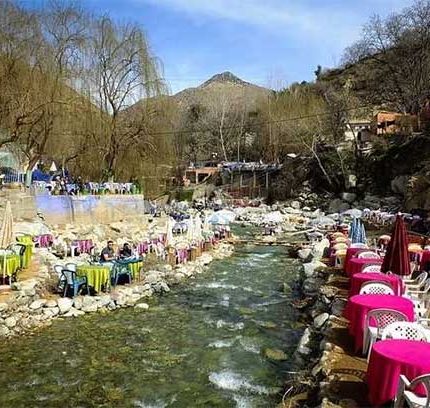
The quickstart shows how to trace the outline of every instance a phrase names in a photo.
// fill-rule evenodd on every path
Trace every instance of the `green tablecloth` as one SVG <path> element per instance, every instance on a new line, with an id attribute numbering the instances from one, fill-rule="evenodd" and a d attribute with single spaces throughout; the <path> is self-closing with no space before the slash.
<path id="1" fill-rule="evenodd" d="M 96 292 L 101 292 L 103 284 L 105 287 L 109 286 L 110 280 L 110 271 L 109 267 L 102 266 L 96 265 L 82 265 L 77 267 L 77 276 L 87 276 L 87 281 L 89 286 L 93 287 Z"/>
<path id="2" fill-rule="evenodd" d="M 21 259 L 21 267 L 26 268 L 29 266 L 32 257 L 33 251 L 33 246 L 34 246 L 32 237 L 30 236 L 20 236 L 22 237 L 18 237 L 18 242 L 26 246 L 26 249 L 24 254 L 22 258 Z"/>
<path id="3" fill-rule="evenodd" d="M 131 262 L 129 265 L 130 269 L 132 273 L 133 280 L 140 280 L 140 270 L 143 266 L 143 261 L 139 261 L 135 262 Z"/>
<path id="4" fill-rule="evenodd" d="M 20 267 L 21 261 L 19 255 L 12 254 L 10 255 L 6 255 L 6 264 L 4 260 L 5 259 L 4 255 L 0 255 L 0 269 L 3 276 L 3 273 L 10 277 L 14 274 L 15 274 L 19 267 Z M 6 266 L 6 270 L 4 270 L 4 265 Z"/>

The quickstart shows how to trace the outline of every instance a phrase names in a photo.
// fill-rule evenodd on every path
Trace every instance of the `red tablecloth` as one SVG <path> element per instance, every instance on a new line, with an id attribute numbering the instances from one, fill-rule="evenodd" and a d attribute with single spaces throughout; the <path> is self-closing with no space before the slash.
<path id="1" fill-rule="evenodd" d="M 382 264 L 382 259 L 366 258 L 351 258 L 346 269 L 346 274 L 350 277 L 357 273 L 360 273 L 365 266 L 369 265 Z"/>
<path id="2" fill-rule="evenodd" d="M 387 340 L 378 342 L 373 345 L 367 372 L 367 379 L 369 391 L 369 401 L 373 406 L 384 404 L 394 399 L 397 389 L 400 374 L 405 375 L 409 380 L 413 380 L 417 376 L 430 373 L 430 343 L 407 340 Z M 421 393 L 425 390 L 420 386 L 414 391 Z"/>
<path id="3" fill-rule="evenodd" d="M 420 270 L 423 271 L 429 271 L 430 269 L 428 266 L 427 268 L 427 264 L 430 263 L 430 251 L 426 250 L 427 251 L 423 251 L 421 255 Z"/>
<path id="4" fill-rule="evenodd" d="M 354 337 L 355 349 L 357 352 L 362 349 L 365 319 L 368 312 L 372 310 L 382 308 L 391 309 L 402 312 L 407 316 L 409 321 L 414 321 L 414 305 L 412 301 L 404 297 L 389 295 L 377 295 L 356 295 L 349 298 L 344 313 L 346 318 L 350 320 L 349 327 L 349 333 Z"/>
<path id="5" fill-rule="evenodd" d="M 349 247 L 347 250 L 344 265 L 344 271 L 346 271 L 348 265 L 350 260 L 359 252 L 365 250 L 362 248 L 353 248 Z"/>
<path id="6" fill-rule="evenodd" d="M 389 275 L 382 273 L 356 273 L 351 278 L 351 282 L 349 294 L 349 297 L 359 294 L 360 289 L 363 283 L 371 281 L 381 281 L 386 282 L 391 285 L 391 286 L 397 295 L 402 295 L 404 292 L 404 287 L 403 282 L 399 276 L 393 275 Z"/>

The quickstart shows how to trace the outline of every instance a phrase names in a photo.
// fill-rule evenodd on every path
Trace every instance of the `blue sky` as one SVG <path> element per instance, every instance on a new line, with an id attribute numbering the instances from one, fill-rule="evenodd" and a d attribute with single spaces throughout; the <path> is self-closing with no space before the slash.
<path id="1" fill-rule="evenodd" d="M 83 0 L 83 4 L 96 12 L 109 14 L 122 21 L 132 21 L 141 24 L 147 32 L 153 51 L 163 61 L 165 77 L 170 84 L 172 93 L 190 86 L 196 86 L 214 74 L 227 70 L 246 80 L 265 86 L 278 87 L 297 81 L 312 80 L 314 76 L 313 72 L 318 64 L 331 68 L 340 62 L 343 49 L 359 37 L 362 25 L 375 13 L 385 16 L 412 4 L 412 0 Z"/>

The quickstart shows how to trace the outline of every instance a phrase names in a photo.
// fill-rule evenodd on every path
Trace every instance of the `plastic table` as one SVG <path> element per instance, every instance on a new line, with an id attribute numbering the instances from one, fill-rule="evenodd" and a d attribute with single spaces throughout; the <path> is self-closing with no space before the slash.
<path id="1" fill-rule="evenodd" d="M 351 278 L 351 284 L 349 293 L 349 297 L 356 295 L 358 295 L 362 285 L 367 282 L 374 281 L 382 281 L 388 283 L 394 290 L 396 295 L 402 295 L 404 292 L 404 285 L 402 280 L 399 276 L 395 275 L 389 275 L 382 273 L 355 273 Z"/>
<path id="2" fill-rule="evenodd" d="M 345 317 L 350 321 L 349 326 L 349 333 L 354 337 L 355 349 L 357 352 L 362 349 L 364 330 L 364 325 L 367 313 L 372 310 L 381 308 L 394 310 L 402 312 L 407 316 L 409 321 L 414 321 L 414 305 L 411 300 L 403 297 L 390 295 L 378 295 L 356 295 L 349 298 L 344 313 Z"/>
<path id="3" fill-rule="evenodd" d="M 110 281 L 110 268 L 106 266 L 98 265 L 79 265 L 77 268 L 77 276 L 87 276 L 87 282 L 89 286 L 93 287 L 96 292 L 101 292 L 103 285 L 106 289 L 109 285 Z"/>
<path id="4" fill-rule="evenodd" d="M 377 342 L 373 345 L 367 372 L 367 380 L 369 392 L 369 401 L 374 406 L 384 404 L 394 399 L 396 394 L 400 374 L 405 375 L 409 380 L 413 380 L 417 376 L 430 373 L 430 343 L 407 340 L 393 340 L 391 339 Z M 420 386 L 414 391 L 424 395 L 424 388 Z"/>
<path id="5" fill-rule="evenodd" d="M 348 265 L 346 269 L 346 274 L 350 277 L 357 273 L 360 273 L 365 266 L 370 265 L 375 265 L 382 264 L 382 259 L 366 258 L 353 258 L 349 260 Z"/>

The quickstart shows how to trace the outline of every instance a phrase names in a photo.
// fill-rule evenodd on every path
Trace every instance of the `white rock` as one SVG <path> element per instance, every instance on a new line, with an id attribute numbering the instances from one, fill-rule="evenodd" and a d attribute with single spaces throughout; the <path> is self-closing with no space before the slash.
<path id="1" fill-rule="evenodd" d="M 105 307 L 109 305 L 111 301 L 111 297 L 108 295 L 101 295 L 98 301 L 98 307 Z"/>
<path id="2" fill-rule="evenodd" d="M 325 323 L 329 318 L 329 314 L 327 313 L 322 313 L 314 318 L 314 326 L 318 329 L 320 329 Z"/>
<path id="3" fill-rule="evenodd" d="M 312 249 L 310 248 L 304 248 L 300 250 L 299 249 L 298 254 L 299 258 L 303 260 L 307 259 L 311 254 L 312 253 Z"/>
<path id="4" fill-rule="evenodd" d="M 0 303 L 0 312 L 3 312 L 8 310 L 9 306 L 7 303 Z"/>
<path id="5" fill-rule="evenodd" d="M 83 311 L 76 309 L 73 307 L 71 307 L 69 311 L 65 314 L 64 313 L 64 317 L 76 317 L 86 314 Z"/>
<path id="6" fill-rule="evenodd" d="M 64 314 L 66 313 L 72 308 L 73 304 L 73 300 L 69 298 L 59 298 L 57 301 L 58 306 L 60 311 L 60 314 Z"/>
<path id="7" fill-rule="evenodd" d="M 96 312 L 98 308 L 97 303 L 91 303 L 93 304 L 84 305 L 81 310 L 83 312 L 88 313 L 92 313 Z"/>
<path id="8" fill-rule="evenodd" d="M 311 350 L 310 351 L 309 344 L 310 340 L 311 332 L 309 328 L 306 328 L 297 348 L 297 352 L 304 355 L 310 354 Z"/>
<path id="9" fill-rule="evenodd" d="M 147 310 L 149 309 L 149 305 L 146 303 L 139 303 L 135 305 L 135 308 L 144 309 L 142 310 Z"/>
<path id="10" fill-rule="evenodd" d="M 29 307 L 33 310 L 37 310 L 44 306 L 45 305 L 47 301 L 44 299 L 40 299 L 32 302 Z"/>
<path id="11" fill-rule="evenodd" d="M 83 304 L 83 296 L 78 296 L 74 298 L 73 303 L 73 307 L 78 310 L 82 308 Z"/>
<path id="12" fill-rule="evenodd" d="M 45 307 L 52 308 L 56 307 L 57 305 L 57 301 L 53 299 L 49 299 L 51 300 L 47 300 L 46 304 L 45 302 Z"/>
<path id="13" fill-rule="evenodd" d="M 0 328 L 0 336 L 5 336 L 9 335 L 10 331 L 8 327 L 1 325 Z"/>
<path id="14" fill-rule="evenodd" d="M 5 324 L 8 328 L 12 328 L 16 326 L 17 323 L 15 318 L 12 316 L 10 317 L 5 319 Z"/>

